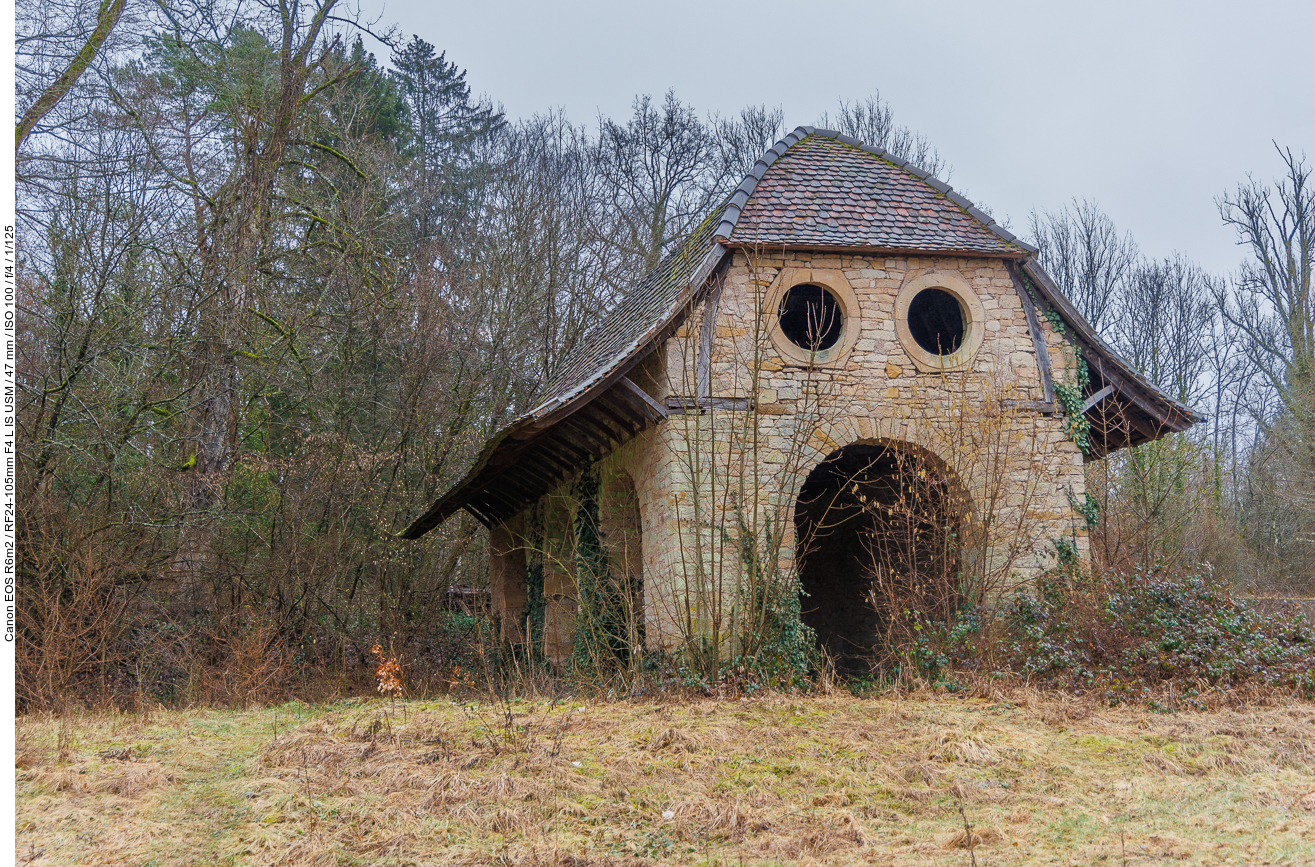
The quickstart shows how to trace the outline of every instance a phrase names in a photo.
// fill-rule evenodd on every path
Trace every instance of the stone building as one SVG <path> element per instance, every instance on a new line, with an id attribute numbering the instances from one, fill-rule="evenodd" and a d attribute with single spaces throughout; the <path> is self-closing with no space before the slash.
<path id="1" fill-rule="evenodd" d="M 1039 266 L 1030 248 L 929 173 L 838 133 L 801 126 L 766 153 L 731 197 L 638 284 L 546 386 L 541 404 L 491 438 L 468 475 L 402 534 L 415 539 L 463 507 L 490 529 L 490 590 L 506 639 L 532 642 L 555 660 L 567 655 L 585 603 L 603 593 L 627 615 L 606 628 L 626 642 L 670 649 L 692 640 L 735 643 L 774 589 L 802 596 L 802 618 L 832 652 L 842 655 L 868 647 L 881 624 L 881 587 L 892 604 L 943 604 L 970 583 L 987 598 L 1052 567 L 1059 556 L 1086 557 L 1088 521 L 1082 463 L 1190 426 L 1197 417 L 1143 380 L 1104 346 Z"/>

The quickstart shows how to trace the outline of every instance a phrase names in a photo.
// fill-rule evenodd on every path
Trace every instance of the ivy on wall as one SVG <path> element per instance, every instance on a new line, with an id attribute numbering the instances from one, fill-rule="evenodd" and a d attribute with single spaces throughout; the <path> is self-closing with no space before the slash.
<path id="1" fill-rule="evenodd" d="M 1087 531 L 1092 532 L 1096 530 L 1099 523 L 1100 503 L 1090 492 L 1084 492 L 1081 502 L 1075 496 L 1070 488 L 1066 493 L 1070 504 L 1074 511 L 1083 518 Z"/>
<path id="2" fill-rule="evenodd" d="M 620 582 L 612 579 L 608 558 L 603 544 L 600 509 L 600 482 L 596 466 L 590 464 L 582 473 L 576 485 L 577 510 L 574 522 L 575 542 L 575 560 L 578 600 L 576 627 L 572 644 L 571 665 L 580 670 L 596 670 L 610 663 L 628 664 L 630 653 L 627 624 L 628 607 Z"/>
<path id="3" fill-rule="evenodd" d="M 529 547 L 526 553 L 526 596 L 525 617 L 528 636 L 532 643 L 531 652 L 537 654 L 542 645 L 545 627 L 545 560 L 543 518 L 541 505 L 537 502 L 530 513 Z"/>
<path id="4" fill-rule="evenodd" d="M 1062 383 L 1057 381 L 1052 383 L 1056 397 L 1064 411 L 1064 434 L 1078 446 L 1084 454 L 1091 454 L 1089 422 L 1082 410 L 1084 399 L 1083 394 L 1090 382 L 1089 369 L 1067 325 L 1057 311 L 1048 304 L 1043 304 L 1025 271 L 1019 270 L 1019 274 L 1035 309 L 1040 310 L 1057 334 L 1066 342 L 1073 353 L 1074 359 L 1075 382 L 1071 384 Z"/>
<path id="5" fill-rule="evenodd" d="M 758 645 L 754 650 L 756 656 L 770 668 L 784 668 L 800 676 L 805 675 L 814 663 L 816 636 L 813 629 L 803 623 L 801 610 L 803 590 L 796 569 L 782 575 L 773 558 L 763 556 L 762 551 L 773 551 L 776 547 L 773 542 L 779 540 L 780 529 L 768 521 L 762 532 L 766 538 L 761 550 L 757 533 L 750 526 L 741 510 L 736 509 L 741 566 L 752 590 L 752 611 L 761 612 L 761 622 L 756 624 Z"/>

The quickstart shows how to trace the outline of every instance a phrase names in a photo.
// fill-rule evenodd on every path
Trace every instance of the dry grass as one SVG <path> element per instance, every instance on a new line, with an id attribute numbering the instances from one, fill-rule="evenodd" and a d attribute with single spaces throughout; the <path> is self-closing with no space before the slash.
<path id="1" fill-rule="evenodd" d="M 256 711 L 159 712 L 152 716 L 90 715 L 69 721 L 32 717 L 18 720 L 18 861 L 37 864 L 515 864 L 969 864 L 1141 864 L 1312 863 L 1315 859 L 1315 704 L 1236 708 L 1163 715 L 1016 692 L 982 700 L 930 695 L 871 699 L 772 697 L 755 700 L 625 704 L 523 702 L 461 706 L 450 702 L 343 702 L 323 708 L 292 705 Z"/>

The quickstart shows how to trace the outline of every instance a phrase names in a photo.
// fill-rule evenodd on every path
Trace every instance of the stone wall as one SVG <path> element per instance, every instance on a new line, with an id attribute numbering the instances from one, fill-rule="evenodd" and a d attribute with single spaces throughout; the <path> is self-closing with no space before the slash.
<path id="1" fill-rule="evenodd" d="M 980 568 L 1027 581 L 1055 563 L 1054 539 L 1067 538 L 1086 556 L 1086 530 L 1071 504 L 1083 496 L 1082 454 L 1064 434 L 1064 417 L 1040 411 L 1042 376 L 1023 301 L 1002 261 L 982 258 L 757 255 L 734 252 L 717 292 L 633 378 L 655 397 L 714 398 L 710 411 L 678 414 L 604 458 L 598 469 L 605 541 L 613 553 L 642 571 L 646 644 L 674 648 L 690 630 L 718 632 L 729 641 L 745 614 L 743 562 L 749 549 L 787 576 L 795 566 L 794 507 L 799 486 L 818 463 L 847 444 L 909 443 L 935 455 L 962 478 L 978 519 L 987 513 L 997 532 L 986 546 Z M 545 649 L 556 660 L 568 653 L 574 615 L 571 549 L 573 482 L 540 503 L 546 547 L 552 552 L 544 589 L 547 603 Z M 775 310 L 784 291 L 805 281 L 823 285 L 841 300 L 847 319 L 833 351 L 803 355 L 775 327 Z M 950 286 L 972 318 L 970 346 L 946 361 L 918 349 L 901 326 L 910 295 L 928 286 Z M 510 526 L 494 532 L 491 565 L 495 601 L 512 617 L 522 597 L 504 576 L 524 567 L 509 552 L 524 526 Z M 1075 378 L 1073 353 L 1042 316 L 1038 321 L 1055 381 L 1071 383 Z M 637 554 L 632 531 L 637 506 L 642 539 Z"/>

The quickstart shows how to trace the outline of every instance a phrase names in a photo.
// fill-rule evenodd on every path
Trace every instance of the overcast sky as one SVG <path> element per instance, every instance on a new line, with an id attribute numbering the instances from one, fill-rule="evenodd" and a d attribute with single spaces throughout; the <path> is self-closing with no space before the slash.
<path id="1" fill-rule="evenodd" d="M 1315 0 L 1028 2 L 776 2 L 527 2 L 439 3 L 432 0 L 361 0 L 363 13 L 425 38 L 466 71 L 473 90 L 501 103 L 511 119 L 558 107 L 576 122 L 594 122 L 599 113 L 624 118 L 636 93 L 659 95 L 670 89 L 701 112 L 735 113 L 747 103 L 783 107 L 787 129 L 814 121 L 841 99 L 858 100 L 879 89 L 900 122 L 926 135 L 954 168 L 949 182 L 1023 234 L 1029 210 L 1061 207 L 1074 197 L 1094 199 L 1152 257 L 1181 251 L 1215 272 L 1232 271 L 1243 255 L 1219 220 L 1216 198 L 1251 174 L 1270 181 L 1283 169 L 1271 141 L 1315 157 Z"/>

